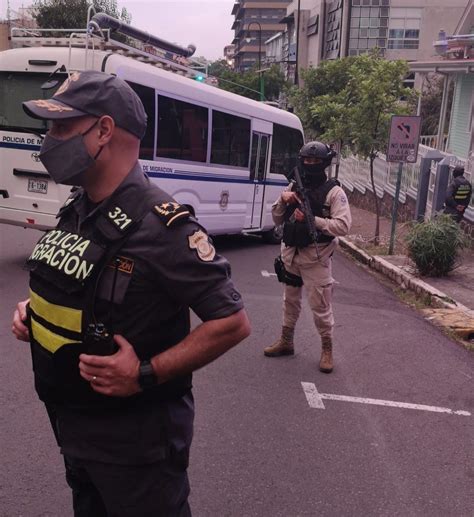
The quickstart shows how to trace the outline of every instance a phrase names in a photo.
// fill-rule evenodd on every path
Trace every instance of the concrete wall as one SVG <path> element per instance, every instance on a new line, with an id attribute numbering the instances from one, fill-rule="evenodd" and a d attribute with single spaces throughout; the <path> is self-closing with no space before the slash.
<path id="1" fill-rule="evenodd" d="M 423 8 L 421 20 L 419 49 L 387 50 L 386 55 L 387 59 L 405 59 L 411 61 L 429 61 L 435 54 L 433 47 L 433 43 L 437 38 L 440 28 L 444 28 L 448 35 L 453 34 L 466 6 L 467 0 L 420 0 L 416 1 L 410 0 L 391 0 L 390 5 L 391 8 L 398 7 L 414 7 Z"/>
<path id="2" fill-rule="evenodd" d="M 324 14 L 324 1 L 322 0 L 312 1 L 312 7 L 309 14 L 309 17 L 319 16 L 318 29 L 318 33 L 307 37 L 306 41 L 307 49 L 307 62 L 309 67 L 317 67 L 321 60 L 321 51 L 323 42 Z"/>

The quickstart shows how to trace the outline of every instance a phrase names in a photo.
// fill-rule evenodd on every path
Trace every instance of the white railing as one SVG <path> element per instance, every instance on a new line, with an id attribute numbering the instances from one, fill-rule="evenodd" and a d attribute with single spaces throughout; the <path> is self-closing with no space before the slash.
<path id="1" fill-rule="evenodd" d="M 370 179 L 370 168 L 368 160 L 364 160 L 353 155 L 341 157 L 338 180 L 350 191 L 357 190 L 364 194 L 368 191 L 372 191 Z M 381 198 L 385 191 L 392 196 L 394 195 L 398 169 L 398 163 L 387 163 L 383 154 L 374 160 L 374 181 L 377 194 Z M 421 159 L 431 150 L 430 146 L 420 145 L 417 162 L 413 164 L 404 164 L 400 194 L 400 200 L 403 204 L 408 196 L 416 200 L 419 180 Z M 465 177 L 472 182 L 474 181 L 474 155 L 467 160 L 453 157 L 453 164 L 462 164 L 465 168 Z M 431 206 L 437 169 L 437 162 L 432 163 L 428 194 L 427 213 L 431 212 Z M 464 217 L 470 221 L 474 222 L 474 197 Z M 449 156 L 446 152 L 441 154 Z"/>
<path id="2" fill-rule="evenodd" d="M 437 148 L 438 139 L 438 135 L 423 135 L 421 136 L 420 137 L 420 144 L 435 149 Z M 448 138 L 448 134 L 443 137 L 443 143 L 442 150 L 446 149 L 447 142 Z"/>

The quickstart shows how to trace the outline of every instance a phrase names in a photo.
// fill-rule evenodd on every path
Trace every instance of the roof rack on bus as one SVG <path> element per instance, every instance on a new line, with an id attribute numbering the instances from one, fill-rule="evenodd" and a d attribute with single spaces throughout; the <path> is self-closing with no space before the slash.
<path id="1" fill-rule="evenodd" d="M 11 42 L 13 47 L 69 47 L 69 52 L 73 48 L 84 48 L 86 52 L 84 68 L 88 68 L 88 52 L 90 46 L 92 51 L 99 50 L 114 52 L 184 76 L 195 77 L 204 73 L 188 65 L 195 62 L 191 57 L 197 48 L 190 44 L 186 48 L 164 40 L 134 27 L 128 25 L 103 13 L 98 13 L 93 16 L 88 23 L 87 29 L 35 29 L 11 28 Z M 127 37 L 127 43 L 123 43 L 111 38 L 112 32 L 119 32 Z"/>

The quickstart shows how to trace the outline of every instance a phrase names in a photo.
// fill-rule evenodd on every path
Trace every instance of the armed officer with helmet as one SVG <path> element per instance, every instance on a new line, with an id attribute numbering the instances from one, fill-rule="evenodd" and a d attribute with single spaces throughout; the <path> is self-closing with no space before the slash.
<path id="1" fill-rule="evenodd" d="M 274 357 L 294 354 L 294 331 L 301 310 L 302 290 L 304 285 L 316 328 L 321 338 L 322 350 L 319 366 L 320 372 L 329 373 L 333 370 L 333 334 L 334 320 L 332 306 L 332 256 L 337 245 L 337 237 L 347 235 L 351 225 L 351 215 L 347 197 L 337 180 L 328 179 L 325 170 L 330 164 L 335 153 L 329 146 L 316 140 L 303 145 L 299 153 L 299 170 L 303 186 L 310 205 L 317 232 L 316 243 L 312 240 L 301 204 L 301 193 L 296 190 L 296 185 L 293 181 L 272 206 L 272 216 L 276 225 L 284 224 L 281 251 L 281 258 L 276 260 L 276 268 L 279 278 L 284 284 L 283 322 L 281 336 L 270 346 L 264 348 L 264 356 Z"/>
<path id="2" fill-rule="evenodd" d="M 30 298 L 18 304 L 13 321 L 13 332 L 18 339 L 30 342 L 36 391 L 44 402 L 65 461 L 67 482 L 72 487 L 74 512 L 78 517 L 121 516 L 190 516 L 188 501 L 189 486 L 186 472 L 193 429 L 194 404 L 191 389 L 192 372 L 217 358 L 248 335 L 250 328 L 240 295 L 231 282 L 229 263 L 217 253 L 204 228 L 200 226 L 189 210 L 150 182 L 138 163 L 139 146 L 146 129 L 146 115 L 141 101 L 126 82 L 103 72 L 85 71 L 72 74 L 51 99 L 27 101 L 22 105 L 28 115 L 53 122 L 42 144 L 40 159 L 55 182 L 78 187 L 59 211 L 57 228 L 44 233 L 26 263 L 30 271 Z M 190 307 L 204 322 L 190 333 Z"/>

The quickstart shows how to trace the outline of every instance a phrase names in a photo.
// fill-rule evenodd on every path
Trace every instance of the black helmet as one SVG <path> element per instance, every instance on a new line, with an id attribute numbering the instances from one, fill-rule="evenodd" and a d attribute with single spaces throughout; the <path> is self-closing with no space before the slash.
<path id="1" fill-rule="evenodd" d="M 303 145 L 299 152 L 299 156 L 301 164 L 303 165 L 304 158 L 312 157 L 321 159 L 320 167 L 318 167 L 319 170 L 324 169 L 329 166 L 332 160 L 336 153 L 331 147 L 321 142 L 317 141 L 311 141 Z"/>
<path id="2" fill-rule="evenodd" d="M 303 145 L 299 152 L 299 158 L 309 157 L 313 157 L 331 161 L 336 153 L 327 145 L 321 142 L 316 141 L 312 141 Z"/>

